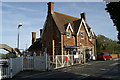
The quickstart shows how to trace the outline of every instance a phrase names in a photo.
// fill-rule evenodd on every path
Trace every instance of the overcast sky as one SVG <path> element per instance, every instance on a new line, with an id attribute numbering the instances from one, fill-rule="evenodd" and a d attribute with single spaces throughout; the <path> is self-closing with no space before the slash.
<path id="1" fill-rule="evenodd" d="M 37 32 L 37 37 L 39 37 L 39 29 L 43 28 L 44 23 L 46 19 L 47 13 L 47 2 L 2 2 L 2 9 L 0 10 L 0 14 L 2 14 L 2 23 L 1 22 L 0 25 L 2 24 L 1 30 L 0 28 L 0 35 L 2 32 L 2 43 L 0 40 L 0 43 L 4 44 L 8 44 L 10 46 L 14 48 L 17 47 L 17 27 L 19 23 L 22 23 L 23 25 L 20 29 L 20 49 L 25 49 L 31 45 L 31 41 L 32 37 L 31 36 L 31 32 Z M 111 39 L 116 40 L 117 40 L 117 34 L 116 29 L 113 25 L 113 23 L 109 16 L 109 14 L 105 11 L 106 3 L 102 2 L 55 2 L 55 11 L 58 12 L 80 18 L 80 13 L 82 12 L 86 12 L 86 16 L 87 22 L 93 30 L 97 36 L 98 35 L 101 34 Z"/>

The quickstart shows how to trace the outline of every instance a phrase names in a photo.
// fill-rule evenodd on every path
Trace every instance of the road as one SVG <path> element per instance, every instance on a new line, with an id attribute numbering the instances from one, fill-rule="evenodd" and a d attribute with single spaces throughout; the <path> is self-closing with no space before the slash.
<path id="1" fill-rule="evenodd" d="M 36 71 L 35 73 L 35 71 L 23 72 L 20 73 L 13 78 L 13 80 L 24 79 L 28 79 L 32 80 L 36 79 L 43 80 L 64 80 L 62 79 L 67 80 L 89 80 L 87 79 L 92 80 L 120 80 L 120 59 L 113 59 L 115 60 L 101 61 L 92 61 L 88 63 L 84 64 L 75 65 L 73 66 L 60 69 L 44 72 L 40 72 Z"/>

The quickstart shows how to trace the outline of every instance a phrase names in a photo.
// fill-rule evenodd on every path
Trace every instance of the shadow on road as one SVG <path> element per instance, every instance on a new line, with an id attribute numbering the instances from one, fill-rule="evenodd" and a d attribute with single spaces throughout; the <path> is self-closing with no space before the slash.
<path id="1" fill-rule="evenodd" d="M 91 62 L 87 64 L 83 65 L 76 65 L 71 67 L 67 67 L 59 69 L 46 71 L 23 71 L 19 73 L 14 77 L 10 80 L 120 80 L 120 79 L 117 78 L 118 79 L 114 79 L 116 78 L 116 73 L 118 76 L 120 72 L 119 73 L 120 69 L 120 64 L 116 65 L 110 67 L 108 71 L 108 66 L 109 65 L 116 63 L 117 61 L 105 61 L 105 62 L 100 60 L 100 62 L 98 61 L 99 62 L 95 62 L 93 61 L 91 65 Z M 118 71 L 110 72 L 115 69 L 115 70 L 119 70 Z M 103 77 L 104 75 L 107 76 L 106 75 L 111 77 L 107 78 L 109 77 Z M 105 65 L 108 65 L 105 67 L 104 65 L 103 67 L 103 63 Z M 119 64 L 120 60 L 118 60 L 118 61 Z M 98 71 L 94 71 L 97 69 Z M 98 72 L 99 71 L 102 71 L 100 72 L 102 73 Z M 90 74 L 93 73 L 93 75 Z M 102 69 L 101 68 L 105 68 L 103 69 Z M 113 77 L 111 76 L 112 75 L 113 75 Z M 100 70 L 99 69 L 101 69 L 102 70 Z M 107 71 L 104 71 L 105 70 Z M 95 76 L 96 75 L 98 76 Z"/>
<path id="2" fill-rule="evenodd" d="M 21 72 L 13 78 L 10 80 L 120 80 L 118 79 L 114 79 L 104 78 L 91 76 L 85 75 L 75 74 L 70 72 L 66 72 L 58 70 L 54 70 L 54 71 L 41 72 L 37 71 L 27 71 Z"/>

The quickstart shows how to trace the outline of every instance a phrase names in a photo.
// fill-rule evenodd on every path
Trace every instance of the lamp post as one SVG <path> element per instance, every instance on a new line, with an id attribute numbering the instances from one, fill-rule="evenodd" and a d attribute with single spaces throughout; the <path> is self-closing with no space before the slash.
<path id="1" fill-rule="evenodd" d="M 17 47 L 19 50 L 19 29 L 22 25 L 22 23 L 19 23 L 18 26 L 18 36 Z"/>

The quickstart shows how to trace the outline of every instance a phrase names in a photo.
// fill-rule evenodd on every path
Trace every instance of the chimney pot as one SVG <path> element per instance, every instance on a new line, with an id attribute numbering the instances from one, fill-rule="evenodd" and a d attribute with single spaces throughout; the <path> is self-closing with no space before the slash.
<path id="1" fill-rule="evenodd" d="M 32 45 L 36 40 L 36 32 L 32 32 Z"/>
<path id="2" fill-rule="evenodd" d="M 53 14 L 54 10 L 54 2 L 49 2 L 48 5 L 48 12 L 49 14 Z"/>
<path id="3" fill-rule="evenodd" d="M 82 13 L 80 14 L 81 16 L 81 20 L 83 18 L 86 23 L 86 13 Z"/>
<path id="4" fill-rule="evenodd" d="M 42 34 L 43 29 L 40 29 L 40 37 Z"/>

